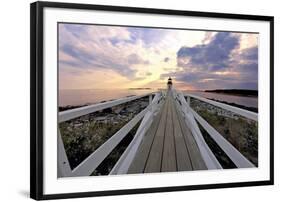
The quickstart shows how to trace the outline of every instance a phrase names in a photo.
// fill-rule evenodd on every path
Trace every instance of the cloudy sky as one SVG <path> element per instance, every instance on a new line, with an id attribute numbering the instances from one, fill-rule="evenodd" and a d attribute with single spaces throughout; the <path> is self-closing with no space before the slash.
<path id="1" fill-rule="evenodd" d="M 168 77 L 171 76 L 177 89 L 186 90 L 225 89 L 229 88 L 244 89 L 257 89 L 258 85 L 258 34 L 181 30 L 127 27 L 109 26 L 86 25 L 68 24 L 59 24 L 59 89 L 119 89 L 136 87 L 165 88 Z"/>

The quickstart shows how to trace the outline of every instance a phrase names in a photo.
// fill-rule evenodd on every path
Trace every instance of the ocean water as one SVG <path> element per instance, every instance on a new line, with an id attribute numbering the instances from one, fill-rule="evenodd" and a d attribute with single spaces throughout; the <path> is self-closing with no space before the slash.
<path id="1" fill-rule="evenodd" d="M 107 90 L 97 89 L 89 89 L 83 90 L 59 90 L 59 106 L 63 106 L 72 105 L 72 106 L 90 104 L 98 103 L 103 101 L 107 101 L 133 95 L 140 95 L 152 92 L 152 90 L 132 90 L 126 89 L 122 90 L 118 89 Z"/>
<path id="2" fill-rule="evenodd" d="M 90 89 L 88 90 L 59 90 L 59 106 L 76 105 L 92 104 L 101 102 L 120 98 L 133 95 L 140 95 L 152 92 L 155 90 L 132 90 L 126 89 L 122 90 L 118 89 L 107 90 L 97 89 Z M 258 108 L 258 97 L 248 97 L 232 95 L 213 93 L 198 91 L 185 91 L 185 92 L 207 98 L 214 99 L 231 103 L 233 103 L 249 107 L 254 107 Z"/>
<path id="3" fill-rule="evenodd" d="M 221 101 L 224 101 L 229 103 L 233 103 L 241 105 L 248 107 L 253 107 L 258 108 L 258 97 L 248 97 L 244 96 L 230 95 L 219 93 L 215 93 L 199 91 L 186 91 L 187 93 L 192 94 L 206 98 L 213 99 Z"/>

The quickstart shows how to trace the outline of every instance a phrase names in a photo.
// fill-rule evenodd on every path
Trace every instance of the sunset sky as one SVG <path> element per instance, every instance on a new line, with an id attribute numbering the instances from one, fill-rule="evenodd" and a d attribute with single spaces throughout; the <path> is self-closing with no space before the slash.
<path id="1" fill-rule="evenodd" d="M 87 25 L 65 24 L 59 24 L 59 89 L 123 89 L 135 87 L 165 88 L 168 77 L 171 76 L 177 89 L 184 90 L 225 89 L 233 88 L 240 89 L 258 89 L 258 34 L 182 30 L 126 27 Z"/>

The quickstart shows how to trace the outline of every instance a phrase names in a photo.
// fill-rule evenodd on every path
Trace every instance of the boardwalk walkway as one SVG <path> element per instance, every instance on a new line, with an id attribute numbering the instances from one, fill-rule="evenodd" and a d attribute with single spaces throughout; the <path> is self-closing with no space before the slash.
<path id="1" fill-rule="evenodd" d="M 214 106 L 254 121 L 258 124 L 258 114 L 242 109 L 194 95 L 176 91 L 178 90 L 172 88 L 172 83 L 169 78 L 168 84 L 168 88 L 166 92 L 162 91 L 136 96 L 132 96 L 64 111 L 59 113 L 59 124 L 79 117 L 135 100 L 149 96 L 149 100 L 150 104 L 114 134 L 75 168 L 71 169 L 65 149 L 63 139 L 59 130 L 58 147 L 58 177 L 90 176 L 112 152 L 137 124 L 141 121 L 135 136 L 112 169 L 109 174 L 141 173 L 164 172 L 199 170 L 222 169 L 222 166 L 209 146 L 206 142 L 200 130 L 199 125 L 205 130 L 237 168 L 251 168 L 258 167 L 249 160 L 213 127 L 190 106 L 190 100 L 191 98 Z M 148 123 L 151 123 L 149 127 Z"/>
<path id="2" fill-rule="evenodd" d="M 207 169 L 199 150 L 190 130 L 185 123 L 183 117 L 178 111 L 175 105 L 175 101 L 169 90 L 167 96 L 162 108 L 153 121 L 152 125 L 146 133 L 130 166 L 128 173 L 145 173 L 158 172 L 181 171 L 198 170 Z"/>

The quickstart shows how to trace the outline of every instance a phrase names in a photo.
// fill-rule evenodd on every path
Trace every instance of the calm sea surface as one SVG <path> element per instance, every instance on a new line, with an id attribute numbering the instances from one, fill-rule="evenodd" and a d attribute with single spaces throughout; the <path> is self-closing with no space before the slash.
<path id="1" fill-rule="evenodd" d="M 98 103 L 102 101 L 106 101 L 120 98 L 133 95 L 140 95 L 152 92 L 152 90 L 121 90 L 119 89 L 111 90 L 91 89 L 87 90 L 60 90 L 59 93 L 59 106 L 64 106 L 71 105 L 75 106 L 76 105 L 80 105 Z"/>
<path id="2" fill-rule="evenodd" d="M 88 90 L 59 90 L 59 106 L 76 105 L 80 105 L 98 103 L 102 101 L 106 101 L 123 97 L 134 95 L 140 95 L 152 92 L 154 90 L 119 90 L 121 89 L 115 90 L 107 90 L 92 89 Z M 249 107 L 254 107 L 258 108 L 258 97 L 248 97 L 229 95 L 224 94 L 212 93 L 196 91 L 190 92 L 189 93 L 207 98 L 214 99 L 231 103 L 235 103 L 241 105 Z"/>
<path id="3" fill-rule="evenodd" d="M 224 101 L 229 103 L 233 103 L 249 107 L 253 107 L 258 108 L 258 98 L 256 97 L 250 97 L 242 96 L 230 95 L 218 93 L 212 93 L 208 92 L 196 91 L 188 92 L 187 90 L 187 94 L 188 93 L 211 99 L 215 99 L 220 101 Z"/>

